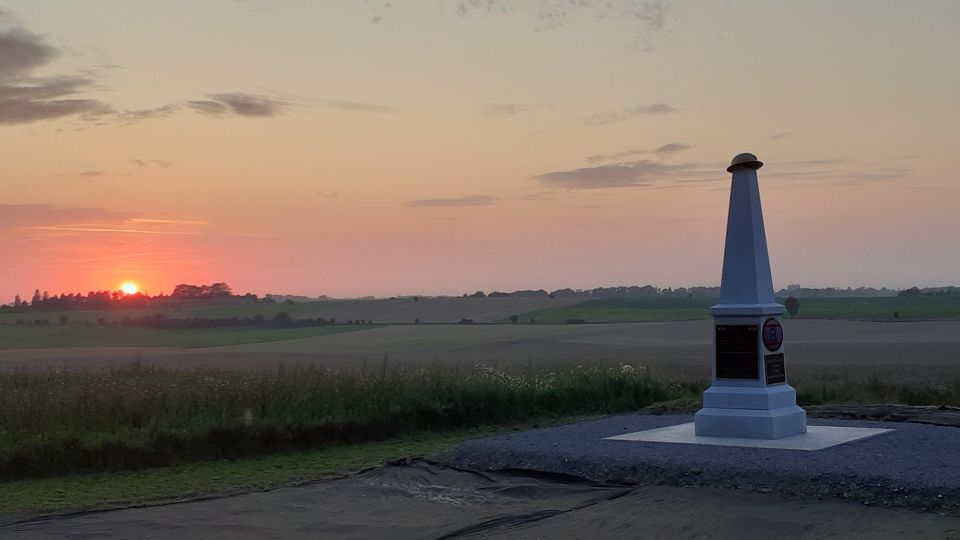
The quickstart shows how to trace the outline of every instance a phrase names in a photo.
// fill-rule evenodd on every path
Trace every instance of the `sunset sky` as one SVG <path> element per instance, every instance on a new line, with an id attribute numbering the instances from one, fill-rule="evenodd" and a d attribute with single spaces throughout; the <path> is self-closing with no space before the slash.
<path id="1" fill-rule="evenodd" d="M 0 4 L 0 304 L 39 288 L 62 293 L 114 288 L 130 279 L 151 293 L 168 292 L 178 283 L 228 282 L 239 292 L 361 296 L 623 285 L 691 286 L 719 284 L 729 182 L 725 167 L 734 154 L 750 150 L 766 163 L 760 178 L 775 286 L 926 286 L 960 284 L 960 177 L 952 160 L 960 144 L 960 1 L 591 1 L 578 0 L 106 1 L 21 1 Z"/>

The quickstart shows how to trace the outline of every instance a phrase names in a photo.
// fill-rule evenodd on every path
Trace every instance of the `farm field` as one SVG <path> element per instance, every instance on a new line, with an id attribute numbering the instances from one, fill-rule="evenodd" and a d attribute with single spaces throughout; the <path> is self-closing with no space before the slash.
<path id="1" fill-rule="evenodd" d="M 353 369 L 386 363 L 395 364 L 470 366 L 484 364 L 517 369 L 572 366 L 594 362 L 608 363 L 629 362 L 677 375 L 708 376 L 712 343 L 711 321 L 694 321 L 561 325 L 399 325 L 371 328 L 345 327 L 356 331 L 257 343 L 247 343 L 201 348 L 133 346 L 129 347 L 68 347 L 0 350 L 0 370 L 92 369 L 119 368 L 138 364 L 173 369 L 272 369 L 279 365 L 310 365 L 340 369 Z M 940 377 L 959 368 L 960 321 L 902 322 L 880 322 L 785 319 L 784 324 L 790 370 L 795 375 L 806 369 L 849 369 L 863 373 L 900 366 L 906 373 L 929 366 L 931 376 Z M 327 331 L 329 327 L 291 331 Z"/>
<path id="2" fill-rule="evenodd" d="M 269 342 L 320 336 L 361 330 L 371 327 L 360 325 L 346 325 L 294 328 L 210 328 L 185 330 L 175 329 L 160 329 L 133 327 L 70 324 L 66 325 L 0 325 L 0 349 L 21 349 L 79 347 L 137 347 L 154 348 L 163 347 L 184 348 L 213 347 L 254 342 Z"/>
<path id="3" fill-rule="evenodd" d="M 570 305 L 544 308 L 521 314 L 520 321 L 533 319 L 539 323 L 561 323 L 573 319 L 579 319 L 588 322 L 627 322 L 661 320 L 685 320 L 708 319 L 707 308 L 718 301 L 713 298 L 633 298 L 629 299 L 596 299 Z M 875 321 L 917 320 L 960 320 L 960 295 L 946 296 L 926 296 L 847 298 L 799 298 L 800 309 L 797 318 L 808 319 L 841 319 Z M 783 303 L 784 299 L 779 297 L 778 302 Z"/>
<path id="4" fill-rule="evenodd" d="M 457 322 L 465 318 L 479 323 L 505 321 L 512 315 L 552 307 L 561 307 L 584 301 L 578 298 L 520 297 L 450 298 L 406 298 L 363 300 L 340 300 L 285 303 L 212 304 L 208 302 L 191 303 L 186 302 L 178 308 L 136 309 L 13 313 L 0 314 L 0 324 L 14 324 L 19 320 L 30 321 L 43 318 L 55 325 L 61 316 L 67 316 L 71 322 L 96 322 L 101 318 L 111 321 L 148 315 L 161 314 L 171 318 L 215 318 L 263 316 L 270 319 L 279 312 L 287 312 L 293 319 L 322 317 L 340 322 L 363 320 L 378 323 L 414 323 L 417 318 L 426 323 L 444 323 Z"/>

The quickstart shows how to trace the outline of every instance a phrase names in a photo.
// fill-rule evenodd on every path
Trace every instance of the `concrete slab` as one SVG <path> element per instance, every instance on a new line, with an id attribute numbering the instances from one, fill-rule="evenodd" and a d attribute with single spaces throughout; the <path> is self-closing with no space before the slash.
<path id="1" fill-rule="evenodd" d="M 894 431 L 893 429 L 831 426 L 807 426 L 807 433 L 776 439 L 749 439 L 741 438 L 696 436 L 694 422 L 690 422 L 677 425 L 607 437 L 605 440 L 706 445 L 814 451 Z"/>

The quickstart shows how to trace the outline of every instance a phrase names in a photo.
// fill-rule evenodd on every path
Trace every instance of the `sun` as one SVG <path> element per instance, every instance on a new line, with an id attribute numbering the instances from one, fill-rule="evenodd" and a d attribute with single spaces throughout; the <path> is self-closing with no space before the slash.
<path id="1" fill-rule="evenodd" d="M 131 295 L 136 294 L 139 290 L 139 286 L 135 283 L 130 281 L 126 281 L 119 286 L 119 290 L 126 295 Z"/>

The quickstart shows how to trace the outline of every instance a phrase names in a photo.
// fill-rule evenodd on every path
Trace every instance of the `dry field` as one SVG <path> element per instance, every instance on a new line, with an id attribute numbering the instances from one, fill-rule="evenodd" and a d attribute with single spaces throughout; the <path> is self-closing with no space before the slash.
<path id="1" fill-rule="evenodd" d="M 416 325 L 388 326 L 347 333 L 264 343 L 189 349 L 165 348 L 77 348 L 0 350 L 0 369 L 9 370 L 114 368 L 136 364 L 173 368 L 273 369 L 279 364 L 312 364 L 341 368 L 403 363 L 466 365 L 482 363 L 520 370 L 528 366 L 565 366 L 597 361 L 638 363 L 669 375 L 707 376 L 712 348 L 712 330 L 710 321 L 665 322 L 569 325 Z M 880 323 L 876 322 L 808 320 L 784 320 L 789 365 L 794 374 L 849 368 L 865 373 L 875 370 L 903 369 L 907 373 L 955 375 L 960 371 L 960 321 Z"/>

